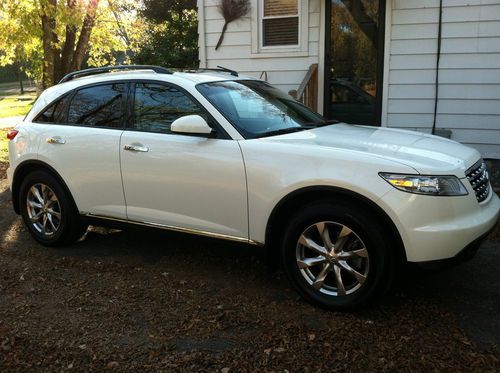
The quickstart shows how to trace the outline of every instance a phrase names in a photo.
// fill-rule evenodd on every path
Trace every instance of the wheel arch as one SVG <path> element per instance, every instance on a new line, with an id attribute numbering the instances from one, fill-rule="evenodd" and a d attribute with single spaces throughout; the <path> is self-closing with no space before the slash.
<path id="1" fill-rule="evenodd" d="M 365 208 L 367 208 L 373 213 L 380 218 L 389 235 L 394 239 L 398 260 L 406 262 L 406 254 L 402 238 L 395 224 L 388 214 L 377 204 L 370 199 L 360 194 L 344 188 L 329 186 L 311 186 L 298 189 L 290 193 L 281 199 L 272 210 L 266 226 L 265 240 L 266 246 L 271 251 L 270 256 L 276 261 L 279 253 L 280 233 L 284 231 L 286 218 L 303 206 L 313 201 L 324 200 L 336 200 L 349 201 Z"/>
<path id="2" fill-rule="evenodd" d="M 77 206 L 73 197 L 67 185 L 63 179 L 55 169 L 46 163 L 42 161 L 38 160 L 28 160 L 23 162 L 17 166 L 14 172 L 12 184 L 12 202 L 14 210 L 17 214 L 20 214 L 19 197 L 20 190 L 22 183 L 24 179 L 28 174 L 32 172 L 41 170 L 45 171 L 49 173 L 54 177 L 55 177 L 69 197 L 70 200 L 78 211 Z"/>

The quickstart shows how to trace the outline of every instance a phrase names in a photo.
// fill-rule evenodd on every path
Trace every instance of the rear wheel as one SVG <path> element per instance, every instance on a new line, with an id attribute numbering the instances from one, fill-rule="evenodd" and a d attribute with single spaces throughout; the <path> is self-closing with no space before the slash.
<path id="1" fill-rule="evenodd" d="M 282 244 L 282 260 L 286 274 L 295 288 L 306 300 L 326 308 L 337 310 L 352 310 L 368 303 L 386 290 L 393 276 L 395 257 L 391 250 L 391 241 L 376 216 L 357 205 L 343 202 L 322 201 L 308 206 L 296 214 L 291 220 L 285 232 Z"/>
<path id="2" fill-rule="evenodd" d="M 40 243 L 47 246 L 58 246 L 71 243 L 82 237 L 86 230 L 87 226 L 81 223 L 77 210 L 71 198 L 57 180 L 50 173 L 43 171 L 36 171 L 27 175 L 20 188 L 19 203 L 23 220 L 31 235 Z"/>

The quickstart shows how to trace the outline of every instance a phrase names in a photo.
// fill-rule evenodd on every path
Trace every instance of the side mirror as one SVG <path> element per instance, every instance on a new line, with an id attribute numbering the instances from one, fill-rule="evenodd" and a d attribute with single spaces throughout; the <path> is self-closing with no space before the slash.
<path id="1" fill-rule="evenodd" d="M 188 115 L 177 119 L 172 123 L 170 128 L 171 132 L 175 133 L 184 134 L 204 134 L 208 135 L 212 133 L 212 128 L 208 124 L 204 118 L 198 115 Z"/>

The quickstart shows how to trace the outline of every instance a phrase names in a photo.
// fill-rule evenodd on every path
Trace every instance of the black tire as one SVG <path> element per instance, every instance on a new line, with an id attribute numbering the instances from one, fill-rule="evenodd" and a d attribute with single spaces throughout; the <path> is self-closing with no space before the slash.
<path id="1" fill-rule="evenodd" d="M 281 257 L 284 270 L 292 285 L 304 299 L 314 304 L 330 310 L 345 311 L 355 310 L 369 303 L 386 292 L 389 288 L 393 279 L 396 262 L 396 254 L 393 249 L 394 245 L 379 218 L 363 207 L 354 203 L 327 200 L 315 202 L 298 211 L 291 219 L 284 233 L 281 248 Z M 329 261 L 315 265 L 317 276 L 313 273 L 313 267 L 304 267 L 302 256 L 305 251 L 310 250 L 307 245 L 299 244 L 299 239 L 303 233 L 307 236 L 307 231 L 314 235 L 314 229 L 324 226 L 319 222 L 327 222 L 332 237 L 330 241 L 336 240 L 344 226 L 353 231 L 354 235 L 347 233 L 344 245 L 363 247 L 367 250 L 356 250 L 361 254 L 368 254 L 368 259 L 355 257 L 346 261 L 352 269 L 353 265 L 350 261 L 355 260 L 366 275 L 363 283 L 356 284 L 357 278 L 349 273 L 345 274 L 346 270 L 338 264 L 333 264 L 333 259 L 327 255 Z M 340 277 L 351 281 L 351 290 L 338 285 L 334 268 L 343 273 Z M 328 274 L 323 283 L 320 290 L 312 286 L 323 269 Z M 317 233 L 319 238 L 310 237 L 315 241 L 321 241 L 321 235 Z M 332 268 L 331 272 L 324 268 L 327 264 Z M 353 255 L 347 246 L 346 255 Z M 298 267 L 300 258 L 302 269 Z M 322 255 L 318 255 L 319 260 L 323 259 Z"/>
<path id="2" fill-rule="evenodd" d="M 81 238 L 87 230 L 87 226 L 81 222 L 77 209 L 71 197 L 58 180 L 51 174 L 43 170 L 38 170 L 27 175 L 21 184 L 19 196 L 19 204 L 22 218 L 24 223 L 32 237 L 42 245 L 56 247 L 71 244 Z M 37 229 L 30 219 L 28 208 L 28 197 L 30 189 L 34 186 L 39 186 L 42 184 L 47 186 L 57 199 L 58 206 L 57 210 L 60 214 L 60 219 L 56 221 L 57 229 L 53 229 L 53 232 L 49 235 L 42 232 Z"/>

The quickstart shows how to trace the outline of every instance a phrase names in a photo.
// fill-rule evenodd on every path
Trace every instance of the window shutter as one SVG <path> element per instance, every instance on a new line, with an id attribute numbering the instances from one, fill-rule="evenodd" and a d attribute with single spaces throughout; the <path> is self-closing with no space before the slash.
<path id="1" fill-rule="evenodd" d="M 264 17 L 280 16 L 297 15 L 298 13 L 298 0 L 264 0 Z"/>
<path id="2" fill-rule="evenodd" d="M 263 26 L 264 46 L 294 45 L 298 45 L 299 20 L 297 16 L 292 18 L 284 18 L 264 19 Z"/>

